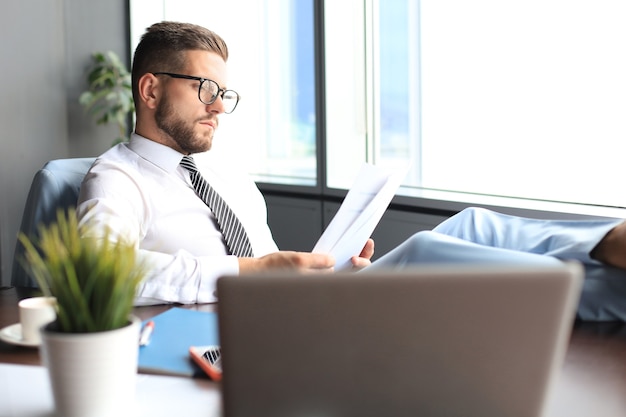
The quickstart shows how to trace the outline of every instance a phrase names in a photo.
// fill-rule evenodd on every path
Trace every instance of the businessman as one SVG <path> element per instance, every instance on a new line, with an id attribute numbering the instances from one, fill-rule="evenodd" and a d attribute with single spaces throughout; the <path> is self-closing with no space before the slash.
<path id="1" fill-rule="evenodd" d="M 174 22 L 160 22 L 149 27 L 140 40 L 134 55 L 132 70 L 133 95 L 136 108 L 136 126 L 129 142 L 116 145 L 98 158 L 83 181 L 77 208 L 80 222 L 91 224 L 90 233 L 103 237 L 106 230 L 112 230 L 116 236 L 136 242 L 140 258 L 150 266 L 150 272 L 139 288 L 136 304 L 169 302 L 200 303 L 216 301 L 215 282 L 219 276 L 274 269 L 289 269 L 301 271 L 333 271 L 334 259 L 328 255 L 278 250 L 267 223 L 266 206 L 262 195 L 237 161 L 221 161 L 209 152 L 221 115 L 234 112 L 239 100 L 239 94 L 228 85 L 227 70 L 228 50 L 225 42 L 217 34 L 200 26 Z M 578 259 L 592 266 L 609 265 L 624 268 L 623 253 L 624 232 L 618 221 L 565 223 L 532 221 L 471 208 L 451 218 L 432 231 L 418 233 L 372 264 L 374 242 L 370 239 L 359 255 L 352 258 L 353 269 L 366 271 L 381 268 L 399 268 L 425 262 L 516 262 L 544 264 L 561 262 L 557 259 Z M 587 318 L 601 318 L 594 309 Z M 544 231 L 530 234 L 531 228 Z"/>

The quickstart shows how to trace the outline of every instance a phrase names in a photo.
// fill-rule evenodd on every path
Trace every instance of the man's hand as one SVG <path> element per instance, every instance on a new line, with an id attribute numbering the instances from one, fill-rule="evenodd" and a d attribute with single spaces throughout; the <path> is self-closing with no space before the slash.
<path id="1" fill-rule="evenodd" d="M 353 268 L 359 270 L 368 266 L 371 265 L 371 259 L 374 253 L 374 247 L 375 245 L 373 239 L 369 238 L 359 256 L 352 256 L 351 260 Z"/>
<path id="2" fill-rule="evenodd" d="M 591 257 L 599 261 L 618 268 L 626 269 L 626 222 L 623 222 L 615 227 L 605 235 L 605 236 L 591 252 Z"/>
<path id="3" fill-rule="evenodd" d="M 316 253 L 312 253 L 289 251 L 280 251 L 258 258 L 239 258 L 239 264 L 240 274 L 259 272 L 270 270 L 292 270 L 303 273 L 312 272 L 333 272 L 333 268 L 335 264 L 335 259 L 330 255 Z"/>
<path id="4" fill-rule="evenodd" d="M 269 270 L 293 270 L 301 273 L 314 272 L 334 272 L 335 259 L 330 255 L 318 253 L 312 253 L 289 251 L 280 251 L 257 258 L 238 258 L 240 274 L 268 271 Z M 371 258 L 374 253 L 374 241 L 369 238 L 359 256 L 353 256 L 351 259 L 354 269 L 358 270 L 371 265 Z"/>

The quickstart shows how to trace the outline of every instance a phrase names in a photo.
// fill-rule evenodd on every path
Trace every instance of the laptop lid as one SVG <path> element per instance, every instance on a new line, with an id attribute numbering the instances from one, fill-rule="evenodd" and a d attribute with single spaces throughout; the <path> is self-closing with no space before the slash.
<path id="1" fill-rule="evenodd" d="M 406 271 L 314 275 L 272 274 L 221 278 L 218 282 L 218 316 L 223 365 L 223 403 L 225 417 L 394 416 L 532 417 L 541 415 L 553 380 L 561 367 L 571 331 L 582 283 L 582 269 L 575 263 L 556 267 L 432 266 Z"/>

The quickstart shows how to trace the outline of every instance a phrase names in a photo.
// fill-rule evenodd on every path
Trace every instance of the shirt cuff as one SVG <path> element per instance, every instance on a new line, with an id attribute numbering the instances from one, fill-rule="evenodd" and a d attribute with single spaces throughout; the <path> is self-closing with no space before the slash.
<path id="1" fill-rule="evenodd" d="M 218 301 L 217 288 L 217 280 L 222 276 L 239 274 L 239 267 L 238 258 L 235 256 L 227 256 L 225 260 L 220 260 L 219 268 L 215 269 L 215 257 L 199 257 L 199 263 L 201 271 L 201 277 L 197 300 L 198 303 L 210 303 Z"/>

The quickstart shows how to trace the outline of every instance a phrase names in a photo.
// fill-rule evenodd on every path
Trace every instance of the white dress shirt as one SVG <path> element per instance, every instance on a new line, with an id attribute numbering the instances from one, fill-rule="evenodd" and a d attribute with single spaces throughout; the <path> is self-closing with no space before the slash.
<path id="1" fill-rule="evenodd" d="M 91 168 L 82 183 L 77 210 L 80 221 L 96 225 L 95 233 L 104 233 L 107 225 L 113 232 L 138 244 L 140 259 L 149 265 L 149 271 L 137 294 L 136 304 L 150 304 L 166 302 L 199 303 L 216 301 L 215 284 L 218 276 L 239 274 L 237 257 L 228 254 L 224 240 L 211 211 L 195 193 L 187 170 L 179 165 L 183 155 L 172 149 L 133 133 L 129 143 L 118 144 L 100 156 Z M 236 161 L 220 161 L 208 153 L 193 155 L 201 174 L 222 197 L 241 221 L 249 237 L 255 256 L 259 257 L 278 250 L 267 224 L 267 209 L 265 201 L 256 185 L 247 174 L 236 171 Z"/>

